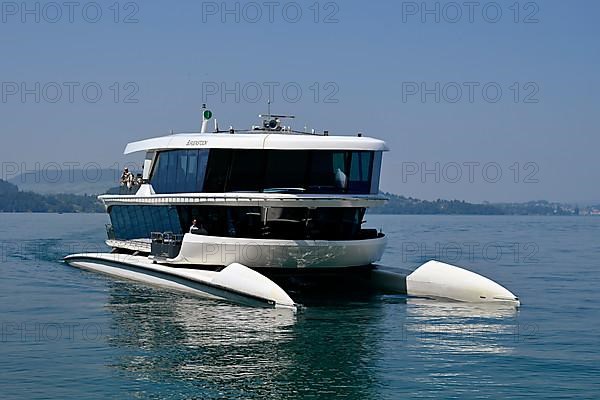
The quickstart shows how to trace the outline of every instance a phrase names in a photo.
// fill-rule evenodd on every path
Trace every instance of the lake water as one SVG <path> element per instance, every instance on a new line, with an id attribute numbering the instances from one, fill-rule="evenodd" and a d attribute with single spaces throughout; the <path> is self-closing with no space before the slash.
<path id="1" fill-rule="evenodd" d="M 105 215 L 23 215 L 0 214 L 0 398 L 251 398 L 264 399 L 323 398 L 384 399 L 457 397 L 461 398 L 560 397 L 595 398 L 600 391 L 600 218 L 570 217 L 402 216 L 368 215 L 368 225 L 383 228 L 390 238 L 383 265 L 413 269 L 429 257 L 464 266 L 503 284 L 522 299 L 522 308 L 490 307 L 409 299 L 399 296 L 372 296 L 337 300 L 326 297 L 311 301 L 296 315 L 286 311 L 253 309 L 202 299 L 91 273 L 67 266 L 60 260 L 65 254 L 103 249 Z"/>

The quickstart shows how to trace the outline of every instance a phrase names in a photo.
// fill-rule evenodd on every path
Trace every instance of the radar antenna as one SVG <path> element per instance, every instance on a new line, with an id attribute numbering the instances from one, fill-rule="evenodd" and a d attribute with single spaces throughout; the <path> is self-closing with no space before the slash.
<path id="1" fill-rule="evenodd" d="M 268 107 L 268 114 L 259 114 L 259 118 L 263 118 L 263 122 L 262 127 L 255 127 L 261 130 L 276 131 L 280 131 L 285 129 L 285 127 L 281 126 L 281 119 L 293 119 L 296 117 L 292 115 L 285 115 L 271 114 L 271 102 L 270 99 L 267 103 Z"/>

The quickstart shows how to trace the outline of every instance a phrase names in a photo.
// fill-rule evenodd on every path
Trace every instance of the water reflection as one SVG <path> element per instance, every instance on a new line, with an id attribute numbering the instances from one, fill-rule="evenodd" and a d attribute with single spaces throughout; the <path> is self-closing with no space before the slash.
<path id="1" fill-rule="evenodd" d="M 382 311 L 372 302 L 329 303 L 326 307 L 309 307 L 297 314 L 284 310 L 256 309 L 196 298 L 128 283 L 112 282 L 107 306 L 112 316 L 114 334 L 108 340 L 118 351 L 119 355 L 113 367 L 136 380 L 176 388 L 177 394 L 190 393 L 204 398 L 225 397 L 291 398 L 344 396 L 354 398 L 375 398 L 376 378 L 371 367 L 380 355 L 377 350 L 378 333 L 374 322 L 382 317 Z"/>
<path id="2" fill-rule="evenodd" d="M 517 309 L 509 305 L 472 304 L 453 302 L 446 302 L 423 299 L 407 299 L 407 316 L 405 326 L 405 333 L 409 346 L 423 350 L 427 349 L 435 353 L 503 354 L 511 353 L 514 349 L 514 345 L 518 338 Z"/>
<path id="3" fill-rule="evenodd" d="M 460 379 L 472 380 L 481 379 L 480 374 L 452 368 L 455 362 L 470 356 L 476 364 L 480 354 L 501 356 L 512 353 L 518 339 L 517 311 L 512 306 L 478 305 L 389 296 L 373 297 L 363 293 L 343 296 L 323 294 L 305 299 L 308 307 L 296 314 L 283 310 L 256 309 L 196 298 L 125 282 L 110 281 L 108 306 L 113 325 L 109 343 L 118 351 L 112 367 L 136 382 L 159 386 L 162 393 L 210 398 L 329 398 L 339 396 L 365 399 L 385 397 L 394 385 L 410 385 L 411 380 L 444 386 Z M 419 364 L 426 371 L 415 377 L 411 371 Z M 135 387 L 130 390 L 147 395 L 146 388 Z"/>

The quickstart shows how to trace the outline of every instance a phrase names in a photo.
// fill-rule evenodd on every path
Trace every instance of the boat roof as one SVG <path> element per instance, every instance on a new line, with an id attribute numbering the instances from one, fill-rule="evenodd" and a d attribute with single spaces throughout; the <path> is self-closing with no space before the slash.
<path id="1" fill-rule="evenodd" d="M 148 139 L 130 143 L 126 146 L 124 154 L 128 154 L 141 151 L 178 149 L 213 148 L 240 149 L 289 150 L 348 150 L 385 151 L 389 150 L 385 142 L 374 138 L 359 136 L 331 136 L 307 134 L 281 133 L 254 133 L 250 131 L 233 133 L 183 133 Z"/>

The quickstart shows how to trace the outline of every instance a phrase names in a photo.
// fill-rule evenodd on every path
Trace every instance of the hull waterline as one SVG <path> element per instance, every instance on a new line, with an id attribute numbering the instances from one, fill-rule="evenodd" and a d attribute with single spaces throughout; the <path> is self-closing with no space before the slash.
<path id="1" fill-rule="evenodd" d="M 120 254 L 100 253 L 92 254 L 76 254 L 65 257 L 65 262 L 75 267 L 118 277 L 185 292 L 202 297 L 225 300 L 235 303 L 249 306 L 269 308 L 285 308 L 296 310 L 296 305 L 283 289 L 264 276 L 240 264 L 232 264 L 218 272 L 213 271 L 167 266 L 154 263 L 146 257 Z"/>
<path id="2" fill-rule="evenodd" d="M 372 271 L 371 278 L 371 283 L 382 292 L 403 294 L 413 297 L 420 297 L 450 300 L 468 303 L 510 304 L 516 307 L 520 306 L 519 298 L 503 286 L 483 276 L 459 267 L 437 261 L 431 260 L 420 266 L 412 272 L 402 273 L 387 269 L 377 268 Z"/>
<path id="3" fill-rule="evenodd" d="M 237 263 L 232 264 L 219 271 L 215 271 L 157 264 L 146 257 L 120 254 L 96 254 L 77 254 L 66 257 L 65 261 L 72 266 L 153 285 L 186 292 L 203 297 L 224 300 L 239 304 L 256 307 L 297 309 L 297 305 L 282 287 L 289 287 L 281 276 L 271 275 L 272 268 L 258 269 L 266 275 Z M 320 290 L 326 292 L 337 289 L 342 285 L 346 285 L 352 291 L 359 289 L 380 293 L 399 294 L 407 296 L 449 300 L 468 303 L 509 304 L 518 307 L 520 303 L 518 297 L 496 282 L 465 269 L 436 261 L 429 261 L 412 272 L 405 272 L 374 266 L 369 266 L 362 268 L 330 270 L 328 278 L 321 281 Z M 296 272 L 286 269 L 287 282 L 294 280 L 301 280 L 309 269 L 303 269 Z M 319 268 L 310 270 L 318 276 L 321 272 Z"/>

